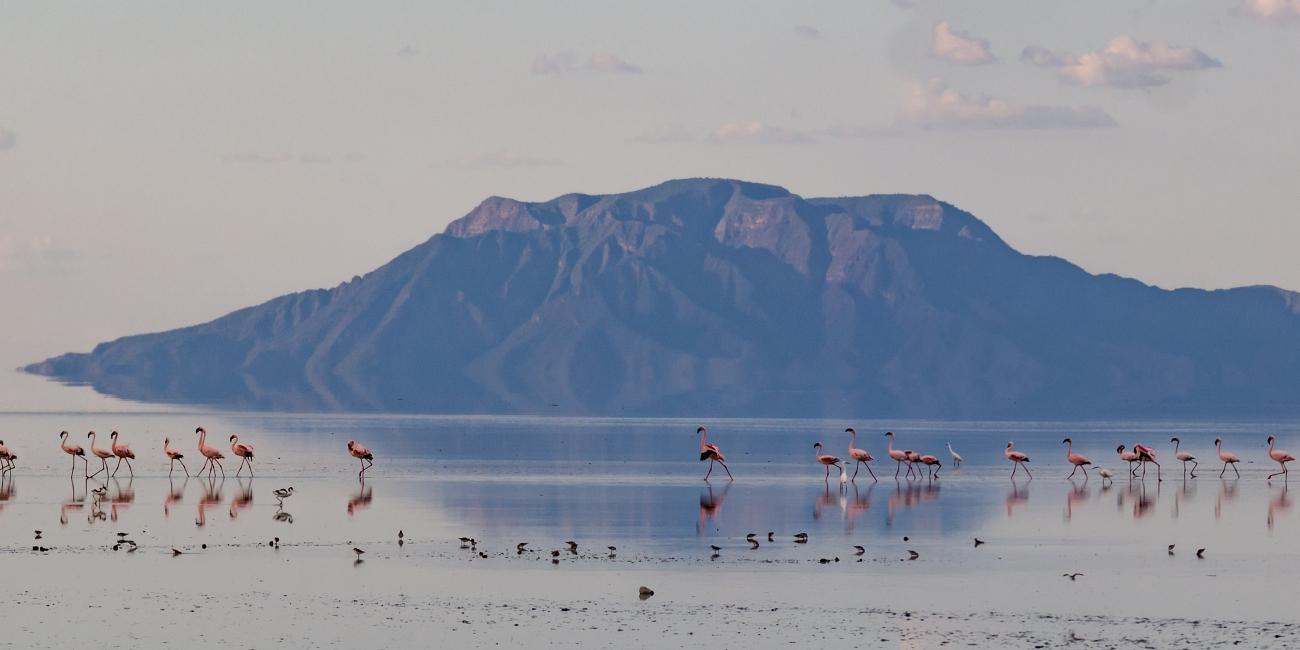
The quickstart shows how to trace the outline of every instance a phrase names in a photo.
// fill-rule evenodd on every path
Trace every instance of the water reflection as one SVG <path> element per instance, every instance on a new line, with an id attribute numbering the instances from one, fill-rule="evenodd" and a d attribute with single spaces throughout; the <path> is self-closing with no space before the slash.
<path id="1" fill-rule="evenodd" d="M 834 495 L 831 494 L 829 484 L 826 484 L 824 493 L 818 495 L 814 503 L 813 520 L 819 520 L 823 514 L 824 510 L 832 508 L 841 509 L 841 495 L 843 491 L 838 489 Z"/>
<path id="2" fill-rule="evenodd" d="M 371 486 L 362 481 L 357 492 L 350 496 L 347 503 L 347 512 L 349 516 L 355 515 L 356 511 L 368 508 L 371 504 L 373 497 L 373 491 Z"/>
<path id="3" fill-rule="evenodd" d="M 715 494 L 713 486 L 709 484 L 706 489 L 699 494 L 699 505 L 696 529 L 696 536 L 703 535 L 707 524 L 716 521 L 721 511 L 723 503 L 733 483 L 729 482 L 723 484 L 723 488 L 720 494 Z"/>
<path id="4" fill-rule="evenodd" d="M 1270 499 L 1268 506 L 1267 517 L 1267 526 L 1270 531 L 1274 528 L 1275 520 L 1276 516 L 1285 512 L 1290 509 L 1291 504 L 1288 498 L 1288 491 L 1289 485 L 1284 482 L 1282 487 L 1280 493 Z"/>
<path id="5" fill-rule="evenodd" d="M 229 516 L 232 520 L 237 518 L 240 510 L 249 509 L 253 504 L 254 496 L 252 486 L 252 479 L 240 479 L 236 478 L 238 489 L 229 506 Z"/>
<path id="6" fill-rule="evenodd" d="M 10 472 L 0 473 L 0 513 L 2 513 L 6 504 L 15 494 L 13 477 Z"/>
<path id="7" fill-rule="evenodd" d="M 117 479 L 113 479 L 114 488 L 110 500 L 110 508 L 111 512 L 110 517 L 112 521 L 117 521 L 120 512 L 128 508 L 135 498 L 135 493 L 133 487 L 134 478 L 132 476 L 127 482 L 124 488 Z"/>
<path id="8" fill-rule="evenodd" d="M 1238 483 L 1239 479 L 1220 479 L 1220 489 L 1216 500 L 1214 512 L 1216 521 L 1221 518 L 1223 507 L 1226 504 L 1236 499 L 1238 490 Z"/>
<path id="9" fill-rule="evenodd" d="M 1004 500 L 1005 511 L 1008 518 L 1014 516 L 1015 509 L 1027 503 L 1029 499 L 1029 486 L 1031 479 L 1023 481 L 1023 484 L 1013 478 L 1011 481 L 1011 490 L 1007 494 Z"/>
<path id="10" fill-rule="evenodd" d="M 186 487 L 189 481 L 188 475 L 178 489 L 169 475 L 168 482 L 168 491 L 163 504 L 164 508 L 163 510 L 165 518 L 169 518 L 170 514 L 171 506 L 182 501 Z"/>
<path id="11" fill-rule="evenodd" d="M 197 514 L 195 523 L 197 527 L 202 527 L 206 525 L 206 512 L 209 508 L 220 505 L 223 498 L 222 489 L 224 486 L 224 477 L 218 479 L 213 476 L 201 482 L 204 489 L 197 507 Z"/>
<path id="12" fill-rule="evenodd" d="M 1064 513 L 1064 521 L 1069 522 L 1072 518 L 1075 504 L 1081 504 L 1086 503 L 1090 496 L 1086 478 L 1081 484 L 1072 479 L 1066 479 L 1072 488 L 1066 494 L 1066 505 Z"/>
<path id="13" fill-rule="evenodd" d="M 71 495 L 69 499 L 60 504 L 60 521 L 61 525 L 67 525 L 69 511 L 76 510 L 80 511 L 84 506 L 84 501 L 89 480 L 83 479 L 82 492 L 81 496 L 78 496 L 75 477 L 70 477 Z"/>
<path id="14" fill-rule="evenodd" d="M 898 511 L 910 509 L 922 503 L 937 499 L 939 492 L 939 483 L 930 481 L 923 483 L 911 481 L 896 481 L 896 489 L 887 499 L 886 525 L 892 526 L 896 515 Z"/>
<path id="15" fill-rule="evenodd" d="M 852 499 L 848 502 L 846 516 L 846 529 L 852 531 L 857 518 L 861 515 L 869 510 L 871 506 L 871 495 L 876 486 L 876 482 L 872 482 L 866 490 L 865 495 L 859 493 L 859 488 L 855 482 L 852 486 Z"/>
<path id="16" fill-rule="evenodd" d="M 1196 481 L 1188 481 L 1185 477 L 1181 485 L 1174 495 L 1173 504 L 1171 514 L 1173 518 L 1177 519 L 1181 513 L 1181 509 L 1184 500 L 1192 501 L 1196 491 Z"/>
<path id="17" fill-rule="evenodd" d="M 1153 513 L 1157 500 L 1159 492 L 1159 482 L 1154 493 L 1149 493 L 1147 489 L 1147 485 L 1145 481 L 1138 481 L 1130 484 L 1130 492 L 1135 496 L 1132 513 L 1134 519 L 1141 519 L 1148 516 Z"/>

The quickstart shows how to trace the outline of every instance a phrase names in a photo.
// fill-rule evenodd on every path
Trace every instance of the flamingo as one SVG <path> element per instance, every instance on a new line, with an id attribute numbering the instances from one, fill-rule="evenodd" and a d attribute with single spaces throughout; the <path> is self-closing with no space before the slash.
<path id="1" fill-rule="evenodd" d="M 1189 471 L 1186 466 L 1189 461 L 1193 463 L 1190 473 L 1191 478 L 1196 478 L 1195 471 L 1198 465 L 1196 458 L 1191 454 L 1187 452 L 1181 452 L 1179 448 L 1180 446 L 1180 438 L 1174 437 L 1169 441 L 1175 443 L 1175 459 L 1182 461 L 1185 477 Z"/>
<path id="2" fill-rule="evenodd" d="M 1269 475 L 1266 480 L 1270 480 L 1274 477 L 1280 474 L 1284 475 L 1284 480 L 1289 478 L 1286 462 L 1295 461 L 1295 457 L 1288 452 L 1274 448 L 1275 442 L 1275 436 L 1269 435 L 1267 439 L 1269 447 L 1269 457 L 1281 466 L 1281 471 Z"/>
<path id="3" fill-rule="evenodd" d="M 941 469 L 942 465 L 938 458 L 932 455 L 920 455 L 917 461 L 930 468 L 930 479 L 937 478 L 939 469 Z"/>
<path id="4" fill-rule="evenodd" d="M 713 468 L 713 464 L 716 462 L 722 465 L 727 473 L 730 480 L 735 480 L 725 462 L 725 458 L 720 449 L 717 445 L 707 441 L 707 429 L 701 425 L 696 432 L 701 435 L 699 446 L 700 450 L 700 461 L 709 460 L 710 464 L 704 480 L 708 480 Z"/>
<path id="5" fill-rule="evenodd" d="M 873 456 L 865 450 L 854 447 L 856 440 L 856 429 L 847 427 L 845 431 L 851 433 L 851 440 L 849 444 L 849 457 L 855 461 L 855 471 L 852 478 L 855 480 L 860 467 L 865 464 L 874 481 L 876 478 L 868 463 L 874 460 Z"/>
<path id="6" fill-rule="evenodd" d="M 830 466 L 834 466 L 844 472 L 839 463 L 842 461 L 837 457 L 830 455 L 820 453 L 823 446 L 821 442 L 817 442 L 814 446 L 815 454 L 815 460 L 826 467 L 826 479 L 828 482 Z"/>
<path id="7" fill-rule="evenodd" d="M 82 458 L 84 465 L 86 462 L 85 453 L 81 446 L 67 442 L 69 435 L 67 431 L 60 432 L 61 444 L 61 449 L 72 457 L 72 468 L 70 472 L 70 477 L 75 471 L 75 462 L 78 457 Z M 88 469 L 87 465 L 84 470 L 85 474 L 85 478 L 89 478 Z"/>
<path id="8" fill-rule="evenodd" d="M 183 462 L 183 454 L 170 446 L 170 438 L 164 437 L 164 454 L 170 459 L 169 478 L 174 470 L 174 464 L 180 461 L 188 479 L 190 475 L 187 468 Z"/>
<path id="9" fill-rule="evenodd" d="M 361 469 L 358 475 L 360 478 L 369 467 L 373 466 L 373 453 L 366 448 L 353 440 L 347 441 L 347 449 L 350 455 L 361 461 Z M 369 460 L 369 465 L 365 464 Z"/>
<path id="10" fill-rule="evenodd" d="M 130 475 L 133 479 L 133 469 L 130 461 L 135 458 L 134 453 L 130 450 L 128 445 L 124 444 L 118 442 L 119 435 L 117 431 L 113 431 L 110 437 L 112 441 L 111 449 L 113 453 L 119 459 L 112 474 L 114 477 L 124 459 L 129 467 Z"/>
<path id="11" fill-rule="evenodd" d="M 1218 457 L 1223 463 L 1223 467 L 1221 471 L 1220 478 L 1222 478 L 1229 464 L 1232 464 L 1234 471 L 1239 479 L 1240 473 L 1236 466 L 1241 460 L 1237 455 L 1221 450 L 1222 440 L 1220 437 L 1216 437 L 1215 442 Z"/>
<path id="12" fill-rule="evenodd" d="M 90 453 L 101 460 L 102 467 L 90 476 L 96 476 L 101 472 L 106 473 L 106 478 L 110 473 L 107 467 L 106 460 L 114 457 L 113 452 L 109 449 L 98 448 L 96 444 L 97 438 L 96 432 L 92 430 L 86 435 L 90 440 Z"/>
<path id="13" fill-rule="evenodd" d="M 1004 456 L 1009 460 L 1013 462 L 1013 471 L 1011 476 L 1014 477 L 1017 469 L 1024 467 L 1029 478 L 1032 479 L 1032 475 L 1024 464 L 1030 461 L 1030 458 L 1022 452 L 1013 450 L 1013 442 L 1009 441 L 1004 451 Z"/>
<path id="14" fill-rule="evenodd" d="M 958 453 L 954 451 L 950 443 L 946 443 L 947 449 L 953 462 L 956 467 L 960 467 L 963 461 L 962 457 Z"/>
<path id="15" fill-rule="evenodd" d="M 254 450 L 252 446 L 248 444 L 238 442 L 238 434 L 232 434 L 229 439 L 232 452 L 237 456 L 241 457 L 241 464 L 237 471 L 237 478 L 246 464 L 250 471 L 250 478 L 253 474 L 251 460 L 254 456 Z"/>
<path id="16" fill-rule="evenodd" d="M 1158 481 L 1162 481 L 1160 474 L 1161 470 L 1161 466 L 1156 460 L 1156 454 L 1154 449 L 1138 443 L 1134 443 L 1133 450 L 1138 456 L 1138 461 L 1142 464 L 1143 472 L 1142 476 L 1145 477 L 1145 464 L 1149 462 L 1157 465 L 1158 475 Z"/>
<path id="17" fill-rule="evenodd" d="M 910 458 L 911 450 L 893 450 L 892 445 L 895 434 L 888 431 L 885 435 L 889 440 L 887 448 L 887 455 L 892 459 L 896 461 L 896 471 L 895 478 L 898 478 L 902 463 L 907 462 L 909 467 L 907 474 L 909 477 L 912 473 L 912 464 Z"/>
<path id="18" fill-rule="evenodd" d="M 1136 477 L 1136 471 L 1133 464 L 1138 461 L 1139 457 L 1138 453 L 1135 451 L 1126 451 L 1126 447 L 1123 445 L 1119 445 L 1116 450 L 1121 460 L 1122 460 L 1128 463 L 1130 470 L 1130 478 Z"/>
<path id="19" fill-rule="evenodd" d="M 205 445 L 206 431 L 201 427 L 197 427 L 195 433 L 199 435 L 198 447 L 199 453 L 206 458 L 205 462 L 199 473 L 201 475 L 204 469 L 208 470 L 210 476 L 214 476 L 219 467 L 224 478 L 224 468 L 219 461 L 225 457 L 217 448 Z"/>
<path id="20" fill-rule="evenodd" d="M 1083 455 L 1072 452 L 1072 438 L 1065 438 L 1062 443 L 1067 445 L 1067 460 L 1075 467 L 1067 478 L 1071 478 L 1077 470 L 1082 469 L 1085 476 L 1085 482 L 1088 477 L 1086 466 L 1091 464 L 1091 461 Z"/>
<path id="21" fill-rule="evenodd" d="M 0 465 L 0 471 L 8 471 L 14 468 L 13 460 L 16 458 L 4 444 L 3 440 L 0 440 L 0 461 L 4 461 Z"/>

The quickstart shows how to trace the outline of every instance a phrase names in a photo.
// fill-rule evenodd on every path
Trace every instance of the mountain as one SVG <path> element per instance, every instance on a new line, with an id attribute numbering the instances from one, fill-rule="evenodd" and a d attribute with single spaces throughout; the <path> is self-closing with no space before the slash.
<path id="1" fill-rule="evenodd" d="M 1088 417 L 1205 415 L 1268 416 L 1300 413 L 1300 294 L 1262 286 L 1215 291 L 1162 289 L 1113 275 L 1092 275 L 1059 258 L 1021 255 L 976 217 L 928 196 L 895 195 L 806 199 L 775 186 L 720 179 L 688 179 L 617 195 L 568 194 L 539 204 L 492 197 L 446 229 L 378 269 L 333 288 L 291 294 L 184 329 L 127 337 L 28 366 L 25 370 L 133 400 L 196 403 L 251 409 L 728 416 Z"/>

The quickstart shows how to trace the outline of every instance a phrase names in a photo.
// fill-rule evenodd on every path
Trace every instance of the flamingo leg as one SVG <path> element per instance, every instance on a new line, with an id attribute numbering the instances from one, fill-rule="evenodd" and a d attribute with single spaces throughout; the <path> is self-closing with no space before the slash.
<path id="1" fill-rule="evenodd" d="M 728 474 L 729 480 L 734 480 L 734 478 L 730 472 L 728 467 L 724 461 L 720 460 L 717 462 L 722 465 L 727 474 Z"/>
<path id="2" fill-rule="evenodd" d="M 1032 474 L 1026 465 L 1024 467 L 1027 475 L 1032 479 Z M 1023 463 L 1020 464 L 1023 465 Z"/>
<path id="3" fill-rule="evenodd" d="M 855 471 L 851 479 L 855 481 L 858 473 L 862 464 L 862 461 L 857 461 L 855 464 Z"/>
<path id="4" fill-rule="evenodd" d="M 1191 478 L 1196 478 L 1195 472 L 1199 464 L 1197 460 L 1192 460 L 1192 467 L 1190 471 Z"/>
<path id="5" fill-rule="evenodd" d="M 188 469 L 184 463 L 182 459 L 176 459 L 177 463 L 178 461 L 182 466 L 186 474 L 186 477 L 189 478 L 190 476 L 190 472 L 189 474 Z"/>
<path id="6" fill-rule="evenodd" d="M 1077 471 L 1079 467 L 1078 465 L 1075 465 L 1073 470 L 1072 470 L 1071 474 L 1066 477 L 1068 479 L 1073 477 Z"/>
<path id="7" fill-rule="evenodd" d="M 869 464 L 868 464 L 864 466 L 866 466 L 873 480 L 873 481 L 877 481 L 877 479 L 874 474 Z"/>
<path id="8" fill-rule="evenodd" d="M 708 469 L 704 478 L 705 481 L 707 481 L 711 474 L 713 467 L 714 461 L 710 458 Z"/>
<path id="9" fill-rule="evenodd" d="M 220 462 L 219 460 L 213 458 L 213 462 L 216 467 L 220 468 L 223 478 L 226 476 L 224 471 L 224 467 Z"/>
<path id="10" fill-rule="evenodd" d="M 110 478 L 114 477 L 122 462 L 122 458 L 118 456 L 117 462 L 113 471 L 110 475 Z"/>
<path id="11" fill-rule="evenodd" d="M 1086 482 L 1089 477 L 1087 473 L 1087 469 L 1086 465 L 1080 465 L 1079 468 L 1081 469 L 1085 476 L 1085 480 Z"/>
<path id="12" fill-rule="evenodd" d="M 1011 475 L 1013 479 L 1019 467 L 1019 463 L 1017 462 L 1018 463 L 1013 463 L 1013 471 Z"/>
<path id="13" fill-rule="evenodd" d="M 1225 462 L 1224 461 L 1223 466 L 1223 467 L 1220 474 L 1220 478 L 1222 478 L 1228 466 L 1229 465 Z"/>
<path id="14" fill-rule="evenodd" d="M 899 473 L 901 470 L 902 461 L 896 461 L 896 472 L 895 476 L 896 480 L 899 476 Z"/>
<path id="15" fill-rule="evenodd" d="M 133 468 L 129 459 L 127 459 L 126 462 L 130 474 L 130 478 L 134 478 Z"/>

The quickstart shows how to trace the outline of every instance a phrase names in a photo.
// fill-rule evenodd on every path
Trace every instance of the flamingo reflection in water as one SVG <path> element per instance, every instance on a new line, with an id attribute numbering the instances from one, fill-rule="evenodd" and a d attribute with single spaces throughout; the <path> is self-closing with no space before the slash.
<path id="1" fill-rule="evenodd" d="M 720 514 L 726 496 L 732 484 L 729 482 L 724 484 L 720 494 L 715 494 L 712 484 L 708 485 L 706 490 L 701 491 L 699 495 L 699 505 L 697 521 L 697 536 L 703 535 L 708 524 L 716 520 Z"/>
<path id="2" fill-rule="evenodd" d="M 1028 502 L 1029 496 L 1029 492 L 1028 488 L 1030 480 L 1026 480 L 1023 485 L 1016 480 L 1012 479 L 1012 489 L 1008 493 L 1004 501 L 1006 512 L 1008 518 L 1014 516 L 1015 509 Z"/>
<path id="3" fill-rule="evenodd" d="M 938 499 L 940 486 L 935 482 L 918 483 L 907 481 L 900 481 L 896 479 L 895 491 L 887 498 L 886 524 L 892 526 L 897 511 L 910 509 L 920 504 Z"/>
<path id="4" fill-rule="evenodd" d="M 1221 518 L 1223 507 L 1226 503 L 1236 500 L 1238 488 L 1238 479 L 1220 479 L 1220 489 L 1216 499 L 1215 510 L 1215 519 L 1217 520 Z"/>
<path id="5" fill-rule="evenodd" d="M 877 484 L 873 482 L 867 488 L 865 495 L 860 494 L 856 483 L 852 484 L 853 496 L 848 503 L 846 515 L 846 527 L 849 531 L 853 529 L 857 518 L 870 509 L 871 505 L 871 494 Z"/>
<path id="6" fill-rule="evenodd" d="M 117 521 L 120 513 L 128 508 L 134 500 L 135 496 L 133 485 L 133 479 L 128 479 L 126 486 L 122 486 L 117 479 L 113 479 L 114 488 L 111 496 L 109 500 L 110 506 L 110 520 Z"/>
<path id="7" fill-rule="evenodd" d="M 189 479 L 188 475 L 178 490 L 169 476 L 169 489 L 163 503 L 164 509 L 164 517 L 169 519 L 171 506 L 181 502 L 184 495 L 185 488 L 188 483 Z"/>
<path id="8" fill-rule="evenodd" d="M 65 526 L 68 522 L 68 512 L 74 510 L 81 511 L 84 507 L 84 502 L 88 485 L 88 480 L 83 479 L 82 494 L 78 496 L 75 478 L 70 478 L 70 484 L 72 489 L 70 498 L 66 501 L 60 504 L 60 524 Z"/>
<path id="9" fill-rule="evenodd" d="M 251 479 L 246 482 L 237 478 L 238 489 L 229 506 L 228 514 L 231 519 L 236 519 L 240 511 L 252 507 L 254 498 Z"/>
<path id="10" fill-rule="evenodd" d="M 1090 497 L 1088 486 L 1086 477 L 1083 483 L 1077 483 L 1073 478 L 1067 478 L 1071 488 L 1066 494 L 1066 506 L 1064 514 L 1064 520 L 1068 522 L 1072 519 L 1073 509 L 1076 504 L 1084 505 Z"/>
<path id="11" fill-rule="evenodd" d="M 1284 483 L 1280 493 L 1270 499 L 1267 512 L 1267 525 L 1269 530 L 1273 529 L 1276 515 L 1283 513 L 1290 509 L 1291 505 L 1287 494 L 1289 485 Z"/>
<path id="12" fill-rule="evenodd" d="M 3 512 L 4 507 L 9 500 L 15 495 L 14 484 L 13 474 L 7 473 L 0 473 L 0 512 Z"/>
<path id="13" fill-rule="evenodd" d="M 1188 481 L 1185 477 L 1180 488 L 1174 494 L 1173 504 L 1171 514 L 1172 518 L 1178 518 L 1180 515 L 1181 506 L 1184 499 L 1190 500 L 1195 494 L 1196 481 Z"/>
<path id="14" fill-rule="evenodd" d="M 203 482 L 204 491 L 197 505 L 196 526 L 201 527 L 206 526 L 206 512 L 209 508 L 220 505 L 223 498 L 222 491 L 224 484 L 224 478 L 217 480 L 214 476 Z"/>
<path id="15" fill-rule="evenodd" d="M 373 492 L 372 487 L 366 484 L 363 479 L 357 492 L 349 497 L 347 504 L 347 512 L 350 516 L 354 515 L 356 511 L 368 508 L 371 504 L 373 497 Z"/>

